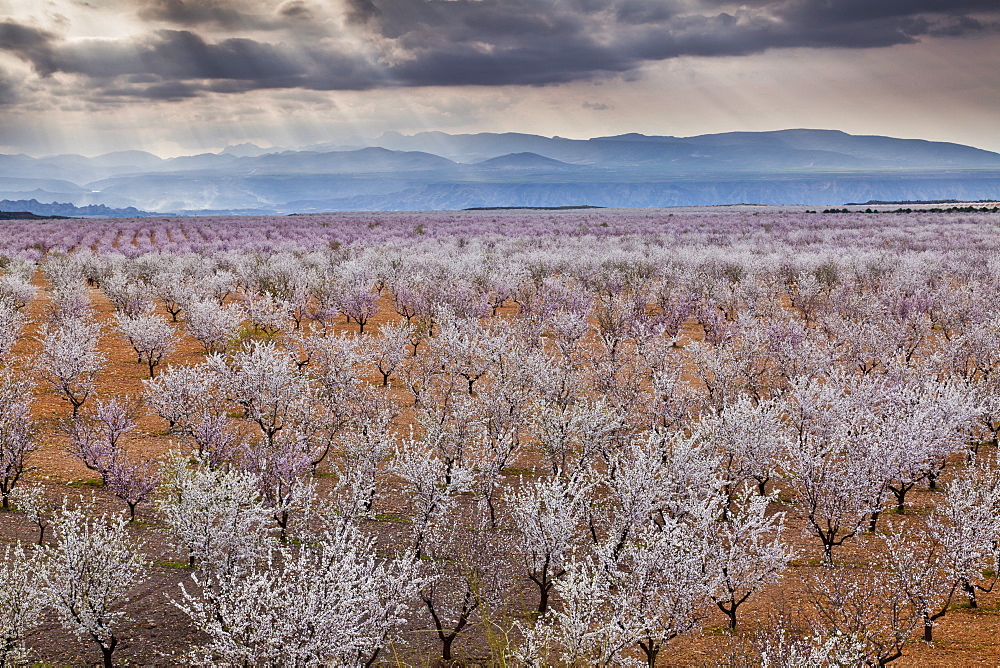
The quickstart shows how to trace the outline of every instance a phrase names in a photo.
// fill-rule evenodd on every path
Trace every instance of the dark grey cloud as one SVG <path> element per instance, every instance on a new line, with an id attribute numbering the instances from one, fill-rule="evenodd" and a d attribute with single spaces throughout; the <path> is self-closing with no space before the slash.
<path id="1" fill-rule="evenodd" d="M 527 84 L 557 83 L 633 71 L 648 62 L 686 56 L 741 56 L 782 48 L 875 48 L 915 42 L 927 36 L 960 36 L 997 29 L 996 22 L 987 23 L 974 16 L 979 13 L 1000 14 L 996 0 L 789 0 L 744 4 L 704 2 L 699 12 L 691 11 L 690 4 L 668 0 L 555 1 L 515 0 L 374 0 L 382 13 L 376 25 L 382 36 L 394 40 L 413 56 L 392 71 L 402 85 Z"/>
<path id="2" fill-rule="evenodd" d="M 382 15 L 379 26 L 382 36 L 401 40 L 404 45 L 414 48 L 425 48 L 438 44 L 484 43 L 494 46 L 502 46 L 509 43 L 527 45 L 539 38 L 569 40 L 577 37 L 588 40 L 611 16 L 607 13 L 612 3 L 601 4 L 597 9 L 573 0 L 562 2 L 558 0 L 374 0 Z M 610 21 L 606 28 L 613 34 L 617 28 Z"/>
<path id="3" fill-rule="evenodd" d="M 179 29 L 154 29 L 142 36 L 119 40 L 64 41 L 56 34 L 7 20 L 0 23 L 0 48 L 28 62 L 43 77 L 60 71 L 87 78 L 95 95 L 173 100 L 211 92 L 221 93 L 265 89 L 360 90 L 393 86 L 542 85 L 593 79 L 613 74 L 632 76 L 646 63 L 684 56 L 718 57 L 750 55 L 773 49 L 802 47 L 852 49 L 887 47 L 933 37 L 957 38 L 1000 29 L 1000 6 L 993 0 L 782 0 L 776 2 L 701 0 L 696 6 L 687 0 L 339 0 L 342 22 L 328 22 L 333 0 L 287 0 L 269 6 L 242 0 L 137 0 L 139 15 L 161 26 L 168 23 Z M 271 40 L 250 39 L 245 31 L 266 29 Z"/>
<path id="4" fill-rule="evenodd" d="M 926 14 L 950 15 L 954 16 L 978 12 L 995 12 L 999 9 L 995 0 L 789 0 L 785 2 L 770 3 L 775 7 L 775 14 L 798 25 L 815 25 L 819 23 L 841 25 L 851 25 L 883 19 L 903 18 Z"/>
<path id="5" fill-rule="evenodd" d="M 620 22 L 628 24 L 642 24 L 653 23 L 660 24 L 683 12 L 682 4 L 675 2 L 650 2 L 646 0 L 623 0 L 615 6 L 615 19 Z"/>
<path id="6" fill-rule="evenodd" d="M 138 5 L 134 12 L 143 20 L 168 25 L 163 27 L 211 31 L 215 33 L 229 31 L 251 30 L 258 31 L 278 31 L 284 29 L 300 29 L 309 22 L 322 23 L 324 5 L 334 4 L 337 0 L 285 0 L 281 2 L 265 2 L 255 3 L 248 0 L 132 0 Z M 360 3 L 371 3 L 367 0 L 340 0 L 346 2 L 349 14 L 353 5 Z"/>
<path id="7" fill-rule="evenodd" d="M 186 83 L 173 81 L 161 82 L 129 81 L 103 89 L 102 94 L 107 98 L 137 98 L 160 101 L 178 101 L 199 96 L 203 92 L 200 88 Z"/>
<path id="8" fill-rule="evenodd" d="M 926 31 L 928 35 L 939 37 L 959 37 L 963 35 L 975 32 L 982 32 L 988 30 L 994 30 L 998 28 L 997 22 L 988 23 L 969 16 L 955 16 L 953 17 L 943 17 L 932 23 L 926 25 Z"/>
<path id="9" fill-rule="evenodd" d="M 0 70 L 0 107 L 17 103 L 20 97 L 15 86 L 5 71 Z"/>
<path id="10" fill-rule="evenodd" d="M 184 27 L 208 26 L 231 30 L 273 27 L 273 23 L 263 17 L 242 10 L 239 5 L 228 0 L 142 0 L 138 12 L 139 16 L 146 20 L 157 21 Z"/>
<path id="11" fill-rule="evenodd" d="M 43 76 L 49 76 L 59 69 L 54 48 L 56 35 L 50 32 L 21 24 L 9 19 L 0 22 L 0 51 L 7 51 L 30 63 L 36 72 Z"/>
<path id="12" fill-rule="evenodd" d="M 277 14 L 285 19 L 302 20 L 310 20 L 314 18 L 314 13 L 308 4 L 302 0 L 289 0 L 278 7 Z"/>
<path id="13" fill-rule="evenodd" d="M 265 82 L 270 80 L 301 77 L 303 71 L 287 50 L 281 47 L 244 38 L 233 38 L 211 43 L 191 31 L 160 30 L 140 42 L 124 43 L 104 41 L 76 43 L 62 48 L 58 53 L 60 71 L 81 74 L 100 80 L 123 76 L 144 75 L 172 81 L 199 79 L 244 80 L 259 80 Z"/>
<path id="14" fill-rule="evenodd" d="M 355 25 L 366 24 L 374 20 L 381 19 L 383 15 L 381 10 L 376 6 L 373 0 L 345 0 L 346 12 L 346 16 L 348 23 Z"/>
<path id="15" fill-rule="evenodd" d="M 231 38 L 212 43 L 191 31 L 160 30 L 136 41 L 125 43 L 102 40 L 69 44 L 56 51 L 53 62 L 58 71 L 81 75 L 99 84 L 101 93 L 116 97 L 145 97 L 162 100 L 190 98 L 204 92 L 235 93 L 257 89 L 298 88 L 321 90 L 358 90 L 393 83 L 385 79 L 385 74 L 363 59 L 350 54 L 287 45 L 265 43 L 245 38 Z"/>

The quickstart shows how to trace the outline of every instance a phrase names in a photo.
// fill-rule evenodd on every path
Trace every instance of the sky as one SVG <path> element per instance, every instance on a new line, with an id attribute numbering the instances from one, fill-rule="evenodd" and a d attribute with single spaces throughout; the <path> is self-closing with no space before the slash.
<path id="1" fill-rule="evenodd" d="M 956 142 L 1000 152 L 1000 1 L 996 0 L 695 0 L 0 0 L 0 152 L 37 155 L 143 149 L 165 157 L 219 149 L 247 141 L 263 146 L 293 146 L 377 136 L 385 131 L 521 132 L 579 138 L 627 133 L 684 136 L 719 132 L 811 128 Z"/>

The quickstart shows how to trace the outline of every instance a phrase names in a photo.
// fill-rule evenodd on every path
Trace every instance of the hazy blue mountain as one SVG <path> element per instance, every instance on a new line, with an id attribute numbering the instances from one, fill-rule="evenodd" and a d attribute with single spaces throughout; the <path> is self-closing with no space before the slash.
<path id="1" fill-rule="evenodd" d="M 170 173 L 210 169 L 218 169 L 228 167 L 238 163 L 242 158 L 229 154 L 200 153 L 195 155 L 175 157 L 165 161 L 157 171 Z"/>
<path id="2" fill-rule="evenodd" d="M 438 132 L 426 132 L 408 136 L 388 132 L 373 141 L 374 145 L 397 150 L 432 152 L 462 162 L 475 162 L 512 153 L 529 152 L 568 163 L 609 166 L 648 166 L 656 164 L 713 171 L 726 168 L 755 170 L 762 167 L 788 169 L 808 168 L 889 169 L 908 167 L 921 169 L 941 167 L 970 168 L 1000 168 L 1000 154 L 951 143 L 872 136 L 857 136 L 838 131 L 802 129 L 767 132 L 736 132 L 683 138 L 634 134 L 578 140 L 512 133 L 494 134 L 450 135 Z"/>
<path id="3" fill-rule="evenodd" d="M 133 217 L 154 215 L 153 212 L 139 210 L 133 207 L 122 209 L 116 209 L 101 205 L 92 205 L 81 207 L 66 203 L 42 203 L 33 199 L 16 201 L 6 200 L 0 200 L 0 212 L 28 212 L 45 216 L 70 217 Z"/>
<path id="4" fill-rule="evenodd" d="M 304 200 L 290 203 L 281 211 L 392 210 L 420 210 L 510 206 L 543 207 L 585 205 L 612 207 L 661 207 L 748 203 L 777 205 L 794 203 L 813 206 L 828 206 L 831 202 L 870 201 L 873 193 L 890 193 L 893 201 L 943 198 L 945 193 L 954 193 L 954 198 L 961 201 L 974 201 L 995 198 L 1000 191 L 1000 171 L 975 178 L 940 178 L 933 176 L 891 178 L 845 177 L 834 175 L 823 177 L 804 176 L 779 179 L 758 178 L 736 179 L 693 179 L 659 182 L 584 183 L 580 182 L 546 183 L 442 183 L 428 184 L 381 195 L 371 194 L 321 200 Z"/>
<path id="5" fill-rule="evenodd" d="M 131 150 L 129 151 L 121 151 L 104 154 L 89 159 L 90 164 L 108 167 L 129 167 L 135 169 L 154 169 L 164 162 L 162 158 L 147 152 Z"/>
<path id="6" fill-rule="evenodd" d="M 485 160 L 474 165 L 481 169 L 504 170 L 575 170 L 579 167 L 530 152 L 522 152 L 520 153 L 513 153 Z"/>
<path id="7" fill-rule="evenodd" d="M 0 155 L 0 178 L 8 178 L 12 177 L 68 181 L 78 188 L 86 182 L 115 175 L 147 171 L 158 167 L 165 161 L 154 155 L 139 151 L 124 151 L 87 158 L 79 155 L 59 155 L 36 158 L 24 155 Z"/>
<path id="8" fill-rule="evenodd" d="M 741 203 L 833 205 L 866 200 L 987 199 L 1000 197 L 1000 154 L 952 143 L 847 134 L 839 131 L 802 129 L 755 133 L 739 132 L 688 137 L 648 136 L 635 133 L 582 140 L 514 133 L 449 134 L 429 131 L 410 136 L 391 132 L 374 139 L 353 138 L 297 149 L 263 148 L 247 142 L 218 152 L 164 159 L 139 151 L 122 151 L 94 157 L 0 155 L 0 198 L 171 212 L 248 210 L 284 212 L 345 209 L 429 209 L 483 206 L 660 206 Z"/>
<path id="9" fill-rule="evenodd" d="M 811 150 L 832 152 L 881 163 L 887 166 L 924 168 L 930 167 L 995 168 L 999 154 L 980 149 L 952 143 L 910 139 L 902 139 L 878 136 L 859 136 L 831 130 L 811 130 L 799 129 L 759 133 L 728 133 L 688 138 L 692 142 L 731 147 L 737 145 L 750 146 L 773 142 L 780 146 L 801 150 Z"/>
<path id="10" fill-rule="evenodd" d="M 487 133 L 452 135 L 441 132 L 423 132 L 410 136 L 394 132 L 386 132 L 376 140 L 372 140 L 372 145 L 400 151 L 425 151 L 446 157 L 457 162 L 475 163 L 513 153 L 529 152 L 556 159 L 561 159 L 550 154 L 554 146 L 563 141 L 558 138 L 548 138 L 536 135 L 516 133 Z"/>
<path id="11" fill-rule="evenodd" d="M 236 145 L 230 145 L 219 153 L 226 155 L 231 155 L 237 157 L 258 157 L 265 154 L 279 151 L 282 149 L 264 149 L 251 142 L 246 142 Z"/>
<path id="12" fill-rule="evenodd" d="M 44 191 L 86 193 L 91 191 L 67 180 L 57 179 L 10 176 L 0 176 L 0 197 L 6 197 L 3 193 L 14 192 L 24 192 L 36 190 Z"/>
<path id="13" fill-rule="evenodd" d="M 453 161 L 430 153 L 416 151 L 406 152 L 393 151 L 378 147 L 370 147 L 358 150 L 331 152 L 295 152 L 291 151 L 265 155 L 255 159 L 246 159 L 242 167 L 251 170 L 255 173 L 374 173 L 404 171 L 422 171 L 447 170 L 457 166 Z"/>

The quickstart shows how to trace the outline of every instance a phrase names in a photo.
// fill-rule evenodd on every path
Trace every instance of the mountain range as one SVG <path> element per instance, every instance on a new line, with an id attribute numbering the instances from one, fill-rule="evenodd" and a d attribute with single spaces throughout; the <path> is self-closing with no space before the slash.
<path id="1" fill-rule="evenodd" d="M 60 155 L 41 157 L 0 154 L 0 199 L 40 203 L 38 213 L 53 213 L 52 203 L 92 208 L 79 215 L 108 215 L 108 209 L 179 214 L 290 213 L 344 210 L 425 210 L 501 206 L 689 206 L 736 203 L 826 205 L 873 200 L 983 200 L 1000 198 L 1000 154 L 954 143 L 849 134 L 840 131 L 799 129 L 768 132 L 740 132 L 683 137 L 630 134 L 581 140 L 513 133 L 449 134 L 429 131 L 408 136 L 390 131 L 375 139 L 359 138 L 300 147 L 263 148 L 249 143 L 231 146 L 222 151 L 164 159 L 142 151 L 122 151 L 91 157 Z"/>

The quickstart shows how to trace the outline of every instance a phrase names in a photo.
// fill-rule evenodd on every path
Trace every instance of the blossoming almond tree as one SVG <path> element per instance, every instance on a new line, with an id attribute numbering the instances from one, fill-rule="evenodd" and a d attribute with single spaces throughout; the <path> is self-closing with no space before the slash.
<path id="1" fill-rule="evenodd" d="M 991 592 L 998 580 L 998 566 L 1000 562 L 1000 472 L 994 462 L 984 459 L 971 462 L 966 469 L 955 475 L 946 488 L 944 498 L 939 501 L 925 523 L 927 532 L 940 547 L 946 569 L 956 577 L 967 597 L 971 608 L 978 607 L 976 591 Z"/>
<path id="2" fill-rule="evenodd" d="M 112 668 L 113 654 L 122 637 L 122 626 L 129 618 L 124 608 L 128 594 L 145 576 L 146 561 L 137 544 L 128 534 L 128 523 L 125 518 L 112 516 L 90 517 L 84 508 L 71 509 L 65 506 L 53 522 L 55 544 L 46 548 L 44 569 L 41 574 L 45 595 L 65 628 L 80 637 L 92 640 L 101 651 L 104 668 Z"/>
<path id="3" fill-rule="evenodd" d="M 708 548 L 704 525 L 671 521 L 663 526 L 645 529 L 640 537 L 616 555 L 600 548 L 595 556 L 573 559 L 568 565 L 565 575 L 553 584 L 561 603 L 540 618 L 534 628 L 527 632 L 528 645 L 544 649 L 532 660 L 547 665 L 554 659 L 561 664 L 609 666 L 637 664 L 626 653 L 630 647 L 641 651 L 649 668 L 653 668 L 660 652 L 672 639 L 695 628 L 707 613 L 707 606 L 717 584 L 714 574 L 705 568 Z"/>
<path id="4" fill-rule="evenodd" d="M 5 510 L 9 508 L 9 501 L 14 488 L 25 473 L 32 469 L 29 460 L 38 447 L 30 411 L 32 402 L 29 379 L 8 368 L 0 368 L 0 506 Z"/>
<path id="5" fill-rule="evenodd" d="M 502 531 L 489 528 L 486 509 L 479 503 L 469 516 L 452 513 L 438 520 L 428 533 L 426 553 L 429 560 L 424 568 L 425 580 L 418 596 L 430 616 L 442 648 L 441 661 L 453 661 L 453 647 L 456 640 L 480 619 L 487 619 L 499 601 L 507 582 L 507 573 L 503 545 L 506 537 Z"/>
<path id="6" fill-rule="evenodd" d="M 134 415 L 136 407 L 116 398 L 98 404 L 93 417 L 71 421 L 68 427 L 70 442 L 68 446 L 71 453 L 79 458 L 87 467 L 100 475 L 105 486 L 129 507 L 130 521 L 135 519 L 135 509 L 138 504 L 148 499 L 159 483 L 159 479 L 154 470 L 154 462 L 147 460 L 137 460 L 130 456 L 123 440 L 124 436 L 135 428 Z"/>
<path id="7" fill-rule="evenodd" d="M 249 562 L 265 553 L 269 539 L 267 532 L 272 514 L 263 502 L 255 476 L 235 468 L 211 467 L 208 456 L 195 454 L 193 466 L 188 458 L 175 454 L 168 464 L 163 487 L 165 493 L 158 504 L 174 545 L 185 551 L 190 565 L 199 566 L 208 571 L 226 571 L 238 562 Z"/>
<path id="8" fill-rule="evenodd" d="M 729 627 L 734 630 L 737 625 L 737 614 L 739 607 L 769 584 L 777 582 L 796 552 L 783 541 L 783 514 L 766 515 L 769 498 L 758 496 L 746 499 L 735 511 L 729 513 L 726 519 L 713 523 L 714 538 L 711 543 L 709 562 L 718 576 L 719 586 L 713 597 L 714 602 L 729 619 Z"/>
<path id="9" fill-rule="evenodd" d="M 334 529 L 312 545 L 275 547 L 263 561 L 247 560 L 222 573 L 195 574 L 190 592 L 183 584 L 181 597 L 173 603 L 209 638 L 205 644 L 190 651 L 188 658 L 194 662 L 234 665 L 332 665 L 371 666 L 397 630 L 401 627 L 422 580 L 416 561 L 403 558 L 383 560 L 376 557 L 374 542 L 346 523 Z"/>
<path id="10" fill-rule="evenodd" d="M 423 555 L 423 543 L 432 523 L 445 514 L 457 503 L 459 494 L 472 490 L 475 482 L 473 469 L 461 462 L 449 462 L 425 440 L 411 437 L 396 447 L 391 467 L 393 472 L 404 480 L 404 494 L 413 509 L 412 531 L 413 535 L 412 549 L 417 559 Z"/>
<path id="11" fill-rule="evenodd" d="M 578 541 L 578 535 L 584 516 L 589 485 L 580 478 L 566 478 L 559 476 L 523 485 L 510 502 L 510 510 L 519 538 L 518 551 L 528 577 L 538 588 L 539 595 L 538 612 L 543 614 L 548 610 L 550 595 L 555 584 L 566 572 L 567 561 L 573 547 Z"/>
<path id="12" fill-rule="evenodd" d="M 207 300 L 205 301 L 193 301 L 188 304 L 185 322 L 189 331 L 203 346 L 207 353 L 215 353 L 224 352 L 235 337 L 246 315 L 240 307 L 234 304 L 222 305 L 215 301 Z"/>
<path id="13" fill-rule="evenodd" d="M 0 359 L 7 359 L 23 328 L 26 322 L 26 319 L 22 312 L 17 309 L 8 302 L 2 300 L 2 295 L 0 295 Z"/>
<path id="14" fill-rule="evenodd" d="M 0 665 L 5 666 L 25 665 L 29 658 L 27 648 L 24 643 L 25 635 L 40 619 L 46 604 L 46 598 L 38 587 L 39 578 L 45 576 L 40 552 L 26 551 L 22 545 L 18 544 L 6 546 L 3 560 L 0 564 Z"/>
<path id="15" fill-rule="evenodd" d="M 39 360 L 39 369 L 42 375 L 56 392 L 72 405 L 72 417 L 77 417 L 81 407 L 96 387 L 97 377 L 106 364 L 106 356 L 96 350 L 101 329 L 99 324 L 73 318 L 67 320 L 58 326 L 48 328 L 45 332 L 42 351 Z"/>
<path id="16" fill-rule="evenodd" d="M 176 348 L 179 338 L 175 330 L 164 318 L 151 314 L 140 314 L 132 316 L 120 313 L 116 317 L 118 331 L 126 338 L 136 353 L 139 363 L 145 362 L 148 368 L 150 378 L 154 377 L 156 368 L 165 356 L 169 354 Z"/>
<path id="17" fill-rule="evenodd" d="M 29 484 L 19 486 L 12 492 L 12 499 L 17 508 L 24 513 L 31 523 L 38 527 L 39 531 L 37 545 L 43 544 L 46 529 L 50 525 L 58 510 L 58 506 L 46 495 L 44 486 L 40 483 L 34 482 Z"/>

